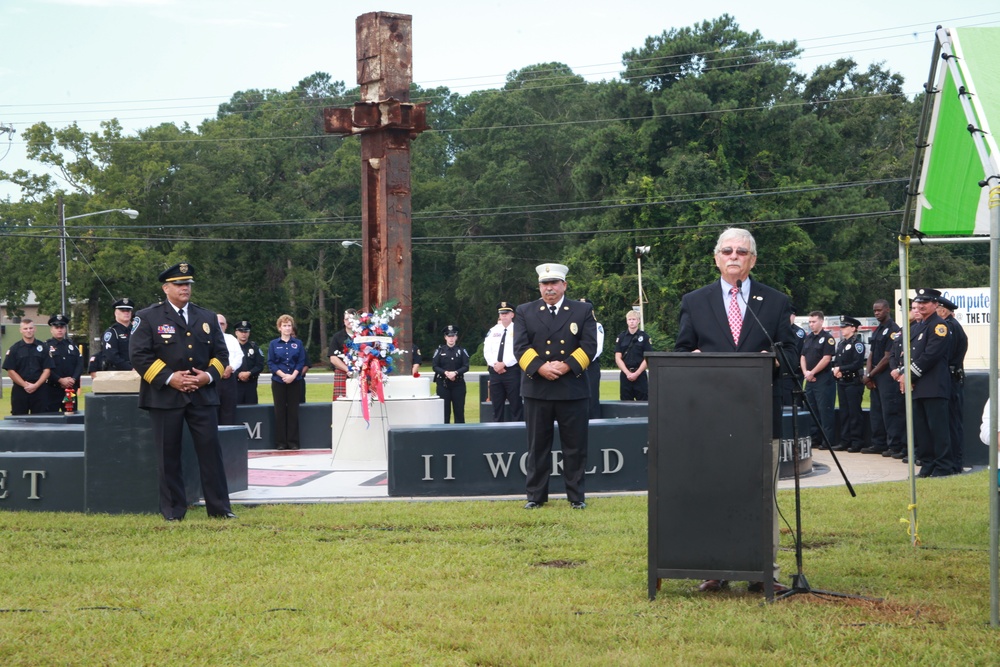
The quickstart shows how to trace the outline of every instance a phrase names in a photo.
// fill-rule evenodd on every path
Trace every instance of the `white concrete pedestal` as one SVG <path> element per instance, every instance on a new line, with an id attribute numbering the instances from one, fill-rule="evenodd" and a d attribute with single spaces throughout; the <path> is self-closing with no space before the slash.
<path id="1" fill-rule="evenodd" d="M 361 402 L 358 398 L 360 391 L 357 379 L 347 380 L 347 396 L 332 403 L 332 448 L 334 462 L 361 461 L 387 462 L 387 432 L 390 427 L 404 425 L 441 423 L 443 415 L 442 399 L 430 394 L 430 377 L 417 378 L 391 376 L 385 388 L 386 403 L 373 402 L 369 407 L 370 424 L 364 422 Z"/>

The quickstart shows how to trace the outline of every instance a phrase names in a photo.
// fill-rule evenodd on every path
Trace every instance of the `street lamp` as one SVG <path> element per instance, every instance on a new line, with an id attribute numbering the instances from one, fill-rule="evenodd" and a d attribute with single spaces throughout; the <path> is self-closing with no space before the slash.
<path id="1" fill-rule="evenodd" d="M 341 243 L 344 248 L 352 247 L 350 246 L 356 246 L 361 247 L 361 244 L 356 241 L 350 240 L 345 240 Z"/>
<path id="2" fill-rule="evenodd" d="M 65 217 L 65 211 L 62 197 L 60 194 L 58 203 L 60 218 L 60 257 L 61 279 L 61 312 L 66 315 L 67 311 L 66 286 L 68 285 L 67 272 L 66 241 L 67 237 L 66 230 L 66 221 L 69 220 L 111 213 L 121 213 L 134 220 L 138 217 L 139 212 L 133 209 L 125 208 L 110 209 L 89 213 Z"/>
<path id="3" fill-rule="evenodd" d="M 651 246 L 635 246 L 635 254 L 637 261 L 638 284 L 639 300 L 640 329 L 644 330 L 644 311 L 643 306 L 645 299 L 642 284 L 641 261 L 643 256 L 649 254 Z"/>

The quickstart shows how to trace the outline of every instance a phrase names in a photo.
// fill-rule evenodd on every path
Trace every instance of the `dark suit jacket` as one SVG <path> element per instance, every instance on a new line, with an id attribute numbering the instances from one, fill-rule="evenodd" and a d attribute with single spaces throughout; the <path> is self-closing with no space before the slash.
<path id="1" fill-rule="evenodd" d="M 588 398 L 590 394 L 586 371 L 597 351 L 597 326 L 591 304 L 564 298 L 560 311 L 553 317 L 542 299 L 519 305 L 515 312 L 514 329 L 514 353 L 522 370 L 521 391 L 522 397 L 550 400 L 570 400 Z M 565 361 L 573 371 L 554 381 L 547 380 L 536 374 L 538 370 L 548 360 Z"/>
<path id="2" fill-rule="evenodd" d="M 202 406 L 219 405 L 217 384 L 229 361 L 227 348 L 215 313 L 193 304 L 188 305 L 187 325 L 167 301 L 145 309 L 136 314 L 137 323 L 130 339 L 130 356 L 134 368 L 141 376 L 139 407 L 165 409 L 185 407 L 189 403 Z M 214 381 L 192 393 L 183 393 L 169 386 L 167 381 L 172 373 L 186 371 L 193 368 L 209 372 Z"/>
<path id="3" fill-rule="evenodd" d="M 729 324 L 725 301 L 720 284 L 717 279 L 712 284 L 686 294 L 682 299 L 679 329 L 675 344 L 675 352 L 690 352 L 697 349 L 703 352 L 738 352 L 745 353 L 771 351 L 772 346 L 768 336 L 776 343 L 785 343 L 793 346 L 798 341 L 790 323 L 792 312 L 790 300 L 786 295 L 755 280 L 750 282 L 750 296 L 741 329 L 739 344 L 734 344 Z M 766 334 L 758 323 L 757 319 L 763 324 Z"/>

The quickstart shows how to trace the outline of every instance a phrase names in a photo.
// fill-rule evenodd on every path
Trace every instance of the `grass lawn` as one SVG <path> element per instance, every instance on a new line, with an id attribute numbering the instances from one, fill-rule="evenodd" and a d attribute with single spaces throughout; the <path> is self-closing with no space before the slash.
<path id="1" fill-rule="evenodd" d="M 814 587 L 875 597 L 882 601 L 850 601 L 803 595 L 767 606 L 741 584 L 722 594 L 698 594 L 693 581 L 666 580 L 655 602 L 646 596 L 647 514 L 645 496 L 593 498 L 586 512 L 573 512 L 561 502 L 529 513 L 517 501 L 383 502 L 242 507 L 237 521 L 211 520 L 198 508 L 181 524 L 168 524 L 155 516 L 0 512 L 0 608 L 0 664 L 7 665 L 604 665 L 996 665 L 1000 651 L 1000 631 L 989 627 L 987 476 L 983 473 L 919 482 L 921 547 L 912 547 L 900 518 L 907 515 L 908 483 L 864 485 L 853 500 L 841 486 L 804 491 L 805 573 Z M 786 579 L 795 571 L 790 535 L 783 533 L 779 559 Z M 779 501 L 788 514 L 793 497 L 782 491 Z"/>

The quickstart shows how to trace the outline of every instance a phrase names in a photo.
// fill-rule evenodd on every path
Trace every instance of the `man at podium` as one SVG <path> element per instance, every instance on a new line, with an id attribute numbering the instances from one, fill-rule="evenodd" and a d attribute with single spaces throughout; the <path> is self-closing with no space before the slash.
<path id="1" fill-rule="evenodd" d="M 748 277 L 757 260 L 756 243 L 750 231 L 738 228 L 728 228 L 719 235 L 714 251 L 714 258 L 721 275 L 720 280 L 684 295 L 682 299 L 678 333 L 675 344 L 675 352 L 749 353 L 754 352 L 772 352 L 775 343 L 788 344 L 792 350 L 797 338 L 791 326 L 792 306 L 786 295 Z M 773 402 L 778 414 L 773 421 L 775 430 L 780 429 L 781 384 L 776 377 L 773 383 Z M 729 586 L 725 580 L 706 580 L 698 588 L 702 591 L 718 591 Z M 760 581 L 750 584 L 750 590 L 764 590 Z M 777 551 L 777 523 L 776 521 L 774 546 Z M 786 588 L 775 582 L 775 591 Z"/>

